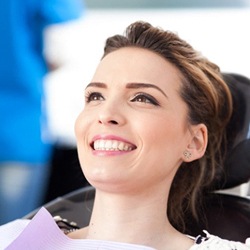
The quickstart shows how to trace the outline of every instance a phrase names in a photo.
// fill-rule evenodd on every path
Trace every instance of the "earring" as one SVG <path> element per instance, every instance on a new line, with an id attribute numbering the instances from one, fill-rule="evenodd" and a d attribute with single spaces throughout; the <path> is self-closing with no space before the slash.
<path id="1" fill-rule="evenodd" d="M 186 159 L 190 159 L 191 155 L 192 154 L 188 151 L 186 149 L 183 153 L 183 155 L 184 155 Z"/>

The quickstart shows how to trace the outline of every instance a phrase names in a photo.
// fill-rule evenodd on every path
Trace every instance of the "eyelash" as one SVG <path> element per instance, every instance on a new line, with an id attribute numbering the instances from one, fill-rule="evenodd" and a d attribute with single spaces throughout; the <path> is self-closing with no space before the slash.
<path id="1" fill-rule="evenodd" d="M 155 106 L 160 106 L 159 102 L 153 97 L 151 95 L 144 93 L 138 93 L 129 101 L 134 102 L 140 102 L 148 104 L 151 104 Z M 87 92 L 85 95 L 85 101 L 86 103 L 90 103 L 92 101 L 101 101 L 105 100 L 102 94 L 98 92 Z"/>
<path id="2" fill-rule="evenodd" d="M 104 100 L 104 98 L 101 93 L 97 92 L 87 92 L 85 95 L 85 101 L 86 103 L 90 103 L 92 101 L 100 101 Z M 100 96 L 101 98 L 103 100 L 100 100 Z M 94 99 L 94 98 L 98 98 L 99 99 Z"/>
<path id="3" fill-rule="evenodd" d="M 138 102 L 141 102 L 151 104 L 156 106 L 160 106 L 159 102 L 153 97 L 151 95 L 144 93 L 138 93 L 129 101 L 134 102 L 135 102 L 139 100 L 140 99 L 142 99 Z"/>

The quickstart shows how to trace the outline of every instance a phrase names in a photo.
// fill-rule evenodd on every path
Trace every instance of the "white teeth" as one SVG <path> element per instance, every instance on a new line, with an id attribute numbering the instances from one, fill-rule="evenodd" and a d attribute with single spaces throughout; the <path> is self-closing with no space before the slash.
<path id="1" fill-rule="evenodd" d="M 105 141 L 99 141 L 99 146 L 97 147 L 101 148 L 104 148 L 105 146 Z"/>
<path id="2" fill-rule="evenodd" d="M 133 149 L 132 145 L 122 142 L 115 140 L 96 140 L 93 146 L 95 150 L 99 150 L 114 151 L 131 151 Z"/>
<path id="3" fill-rule="evenodd" d="M 118 146 L 118 149 L 122 151 L 124 148 L 124 143 L 120 142 Z"/>

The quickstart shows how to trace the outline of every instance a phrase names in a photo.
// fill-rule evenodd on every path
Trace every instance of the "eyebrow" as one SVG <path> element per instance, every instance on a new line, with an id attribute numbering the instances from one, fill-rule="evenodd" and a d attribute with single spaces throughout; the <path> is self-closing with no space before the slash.
<path id="1" fill-rule="evenodd" d="M 127 89 L 132 89 L 149 88 L 153 88 L 161 92 L 164 96 L 168 98 L 168 97 L 164 91 L 162 89 L 157 86 L 153 84 L 147 83 L 128 83 L 126 86 Z M 103 88 L 107 88 L 107 85 L 105 83 L 99 82 L 93 82 L 89 83 L 86 87 L 86 89 L 89 87 L 96 87 Z"/>
<path id="2" fill-rule="evenodd" d="M 92 82 L 88 84 L 85 89 L 87 89 L 89 87 L 96 87 L 103 88 L 107 88 L 107 85 L 105 83 L 99 82 Z"/>
<path id="3" fill-rule="evenodd" d="M 133 89 L 146 88 L 152 88 L 156 89 L 161 92 L 164 96 L 168 98 L 168 97 L 164 91 L 160 88 L 157 86 L 153 84 L 145 83 L 128 83 L 126 87 L 129 89 Z"/>

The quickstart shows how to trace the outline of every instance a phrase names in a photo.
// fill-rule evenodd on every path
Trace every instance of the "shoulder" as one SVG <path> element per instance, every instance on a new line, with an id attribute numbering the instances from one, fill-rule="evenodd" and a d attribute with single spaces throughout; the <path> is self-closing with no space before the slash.
<path id="1" fill-rule="evenodd" d="M 30 221 L 29 220 L 19 219 L 8 223 L 1 226 L 0 227 L 0 249 L 4 249 L 6 247 L 14 240 L 15 240 L 26 227 Z"/>
<path id="2" fill-rule="evenodd" d="M 240 242 L 233 241 L 222 239 L 220 237 L 213 235 L 210 234 L 204 230 L 205 236 L 200 236 L 196 237 L 195 241 L 195 245 L 194 245 L 189 249 L 192 250 L 200 250 L 204 249 L 209 250 L 250 250 L 250 237 L 248 240 L 247 239 L 245 244 Z"/>

